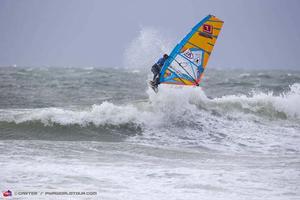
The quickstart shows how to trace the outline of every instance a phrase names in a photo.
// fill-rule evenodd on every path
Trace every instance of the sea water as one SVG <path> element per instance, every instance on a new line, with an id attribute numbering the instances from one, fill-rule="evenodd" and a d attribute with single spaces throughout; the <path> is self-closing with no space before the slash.
<path id="1" fill-rule="evenodd" d="M 1 67 L 0 72 L 0 188 L 2 192 L 7 190 L 29 192 L 47 192 L 84 191 L 97 192 L 96 196 L 86 196 L 39 195 L 31 198 L 22 193 L 16 194 L 14 198 L 57 199 L 165 199 L 248 199 L 300 199 L 300 72 L 288 70 L 265 70 L 207 69 L 206 73 L 200 87 L 181 87 L 161 85 L 157 94 L 148 88 L 147 81 L 150 77 L 150 71 L 142 70 L 102 68 L 40 67 Z"/>

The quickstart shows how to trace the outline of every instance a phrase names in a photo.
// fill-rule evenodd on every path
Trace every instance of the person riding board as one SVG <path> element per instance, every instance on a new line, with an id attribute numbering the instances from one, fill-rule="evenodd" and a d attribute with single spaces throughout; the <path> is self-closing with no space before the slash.
<path id="1" fill-rule="evenodd" d="M 152 83 L 151 84 L 155 87 L 157 87 L 159 84 L 160 72 L 165 62 L 168 58 L 169 57 L 168 54 L 164 54 L 162 58 L 161 58 L 152 66 L 151 70 L 153 74 L 154 74 Z"/>

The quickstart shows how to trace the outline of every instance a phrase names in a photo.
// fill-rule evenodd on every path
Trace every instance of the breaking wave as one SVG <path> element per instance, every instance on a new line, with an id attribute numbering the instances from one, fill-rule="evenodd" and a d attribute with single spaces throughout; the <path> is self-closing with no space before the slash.
<path id="1" fill-rule="evenodd" d="M 295 84 L 290 87 L 290 91 L 275 97 L 272 93 L 254 93 L 250 95 L 230 95 L 211 99 L 207 97 L 201 88 L 185 87 L 171 86 L 161 85 L 158 95 L 149 90 L 147 92 L 149 96 L 149 101 L 142 102 L 123 105 L 118 105 L 108 102 L 104 102 L 99 105 L 94 105 L 90 108 L 75 110 L 63 108 L 48 108 L 26 109 L 7 109 L 1 110 L 0 119 L 1 122 L 12 122 L 18 124 L 31 121 L 38 121 L 46 125 L 51 125 L 54 123 L 62 125 L 69 125 L 76 124 L 82 126 L 86 126 L 92 124 L 96 126 L 106 125 L 104 124 L 117 125 L 131 123 L 143 125 L 153 125 L 153 123 L 158 123 L 164 118 L 172 116 L 175 118 L 184 116 L 184 113 L 210 112 L 215 111 L 223 115 L 232 113 L 237 114 L 251 114 L 256 116 L 265 117 L 272 119 L 284 119 L 288 118 L 293 119 L 300 119 L 300 107 L 297 105 L 300 100 L 300 84 Z"/>
<path id="2" fill-rule="evenodd" d="M 258 115 L 262 115 L 268 117 L 277 118 L 275 117 L 284 118 L 291 118 L 300 119 L 300 108 L 298 105 L 300 98 L 300 84 L 295 84 L 290 87 L 290 91 L 285 93 L 278 96 L 274 96 L 272 92 L 268 93 L 254 93 L 250 96 L 242 95 L 231 95 L 213 99 L 211 102 L 215 103 L 226 111 L 240 110 L 245 113 L 252 113 Z"/>
<path id="3" fill-rule="evenodd" d="M 62 125 L 67 125 L 76 124 L 81 126 L 85 126 L 91 124 L 98 126 L 107 124 L 116 125 L 127 123 L 135 120 L 135 117 L 138 113 L 138 109 L 130 105 L 126 106 L 118 106 L 108 102 L 104 102 L 100 105 L 94 105 L 90 108 L 85 110 L 72 110 L 61 108 L 49 108 L 33 109 L 11 110 L 6 111 L 2 109 L 1 121 L 14 122 L 18 124 L 30 121 L 39 121 L 45 125 L 51 125 L 54 123 Z"/>
<path id="4" fill-rule="evenodd" d="M 252 151 L 289 152 L 300 151 L 293 141 L 298 137 L 298 129 L 294 124 L 299 124 L 300 114 L 298 103 L 300 99 L 300 84 L 293 84 L 286 93 L 276 96 L 271 93 L 255 93 L 247 95 L 229 95 L 217 98 L 208 98 L 200 87 L 183 87 L 162 85 L 158 94 L 148 89 L 149 100 L 134 102 L 124 105 L 118 105 L 108 102 L 104 102 L 99 105 L 94 105 L 89 108 L 74 109 L 60 108 L 14 109 L 5 109 L 0 111 L 0 128 L 7 131 L 0 134 L 0 139 L 27 139 L 50 140 L 79 140 L 114 141 L 127 140 L 140 143 L 167 145 L 176 145 L 226 151 L 231 150 L 235 151 L 248 150 Z"/>

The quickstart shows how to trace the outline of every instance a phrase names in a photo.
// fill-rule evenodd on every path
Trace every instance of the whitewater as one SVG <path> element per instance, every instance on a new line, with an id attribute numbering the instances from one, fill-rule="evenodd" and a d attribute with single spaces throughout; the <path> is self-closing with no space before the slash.
<path id="1" fill-rule="evenodd" d="M 161 85 L 158 94 L 149 89 L 146 80 L 151 78 L 149 71 L 141 69 L 132 69 L 52 67 L 1 67 L 0 73 L 0 148 L 1 190 L 50 192 L 79 191 L 97 192 L 97 196 L 71 196 L 75 199 L 299 199 L 300 165 L 300 108 L 298 104 L 300 100 L 300 72 L 288 70 L 272 70 L 208 69 L 200 87 L 184 87 Z M 36 199 L 65 199 L 65 196 L 37 196 Z M 19 195 L 15 197 L 23 200 L 26 196 Z"/>

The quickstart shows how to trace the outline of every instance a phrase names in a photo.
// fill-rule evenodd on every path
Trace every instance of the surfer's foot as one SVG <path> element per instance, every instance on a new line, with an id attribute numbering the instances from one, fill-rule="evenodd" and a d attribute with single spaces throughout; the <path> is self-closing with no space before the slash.
<path id="1" fill-rule="evenodd" d="M 151 87 L 154 91 L 155 92 L 157 93 L 158 91 L 158 85 L 154 83 L 156 82 L 152 81 L 149 81 Z"/>
<path id="2" fill-rule="evenodd" d="M 154 81 L 150 81 L 151 86 L 156 87 L 157 89 L 158 85 L 158 83 L 157 85 Z"/>
<path id="3" fill-rule="evenodd" d="M 155 86 L 155 82 L 154 81 L 150 81 L 150 84 L 153 86 Z"/>

